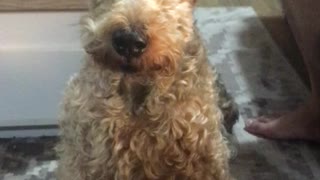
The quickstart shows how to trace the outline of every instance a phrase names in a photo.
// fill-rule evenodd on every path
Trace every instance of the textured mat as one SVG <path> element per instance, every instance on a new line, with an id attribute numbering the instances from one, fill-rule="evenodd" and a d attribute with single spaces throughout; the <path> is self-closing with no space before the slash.
<path id="1" fill-rule="evenodd" d="M 277 111 L 284 111 L 292 109 L 304 100 L 308 92 L 297 75 L 287 62 L 256 15 L 252 8 L 214 8 L 208 9 L 198 8 L 196 12 L 197 22 L 207 46 L 210 60 L 221 74 L 228 89 L 234 96 L 240 107 L 241 118 L 234 128 L 238 147 L 238 156 L 231 162 L 232 172 L 235 177 L 240 180 L 320 180 L 320 146 L 308 144 L 301 142 L 279 142 L 260 139 L 250 135 L 243 131 L 244 121 L 249 118 L 262 114 L 267 114 Z M 56 165 L 55 156 L 52 148 L 56 142 L 56 138 L 41 138 L 37 139 L 24 139 L 0 140 L 0 180 L 54 180 L 54 172 Z"/>

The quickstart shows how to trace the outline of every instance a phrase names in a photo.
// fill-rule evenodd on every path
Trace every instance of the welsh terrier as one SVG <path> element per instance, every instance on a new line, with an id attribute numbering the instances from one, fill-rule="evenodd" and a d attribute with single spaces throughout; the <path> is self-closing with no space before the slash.
<path id="1" fill-rule="evenodd" d="M 196 0 L 92 0 L 88 14 L 81 20 L 84 50 L 88 53 L 84 66 L 77 75 L 72 78 L 68 84 L 65 93 L 60 123 L 61 131 L 61 140 L 57 149 L 60 157 L 57 175 L 59 180 L 227 180 L 231 179 L 228 162 L 230 155 L 228 144 L 224 135 L 225 129 L 231 131 L 233 123 L 237 117 L 237 111 L 232 100 L 218 81 L 218 76 L 214 69 L 209 65 L 205 49 L 194 24 L 193 11 Z"/>

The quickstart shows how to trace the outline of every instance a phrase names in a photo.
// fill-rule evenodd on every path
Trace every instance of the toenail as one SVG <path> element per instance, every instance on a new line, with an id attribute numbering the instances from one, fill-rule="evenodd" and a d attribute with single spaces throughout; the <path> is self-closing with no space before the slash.
<path id="1" fill-rule="evenodd" d="M 245 126 L 248 127 L 252 125 L 254 121 L 255 120 L 250 119 L 246 121 L 245 122 Z"/>

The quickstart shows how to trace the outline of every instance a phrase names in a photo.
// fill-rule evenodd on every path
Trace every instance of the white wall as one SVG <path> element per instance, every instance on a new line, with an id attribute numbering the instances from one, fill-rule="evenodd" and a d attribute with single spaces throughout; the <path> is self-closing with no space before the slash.
<path id="1" fill-rule="evenodd" d="M 0 13 L 0 20 L 1 24 L 0 31 L 0 126 L 35 125 L 57 124 L 57 119 L 58 106 L 66 82 L 71 75 L 79 69 L 83 53 L 79 41 L 78 22 L 82 12 L 66 12 L 44 13 Z"/>

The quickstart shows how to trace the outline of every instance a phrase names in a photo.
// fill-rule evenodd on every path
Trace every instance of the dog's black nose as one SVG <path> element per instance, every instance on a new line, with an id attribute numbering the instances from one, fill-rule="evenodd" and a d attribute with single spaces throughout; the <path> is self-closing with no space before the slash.
<path id="1" fill-rule="evenodd" d="M 125 30 L 118 30 L 114 32 L 112 36 L 112 44 L 114 48 L 118 54 L 127 58 L 138 57 L 143 53 L 147 45 L 147 43 L 145 39 L 140 35 L 137 32 Z"/>

